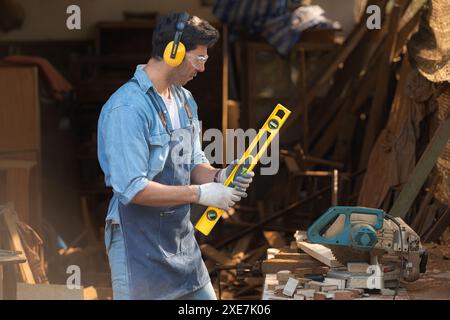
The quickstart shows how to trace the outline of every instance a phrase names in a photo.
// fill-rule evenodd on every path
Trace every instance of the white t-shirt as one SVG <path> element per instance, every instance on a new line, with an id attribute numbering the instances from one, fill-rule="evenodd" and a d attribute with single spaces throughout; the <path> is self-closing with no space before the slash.
<path id="1" fill-rule="evenodd" d="M 173 129 L 179 129 L 181 126 L 179 117 L 178 106 L 175 98 L 171 91 L 170 94 L 170 100 L 165 97 L 161 95 L 162 98 L 164 102 L 169 113 L 170 118 L 172 123 Z"/>

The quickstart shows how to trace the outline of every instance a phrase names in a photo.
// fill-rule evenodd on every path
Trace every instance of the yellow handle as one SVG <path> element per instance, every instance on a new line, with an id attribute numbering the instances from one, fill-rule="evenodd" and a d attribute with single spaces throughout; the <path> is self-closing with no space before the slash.
<path id="1" fill-rule="evenodd" d="M 276 136 L 283 125 L 291 113 L 292 112 L 280 104 L 278 104 L 266 121 L 243 155 L 239 160 L 237 164 L 223 185 L 229 186 L 233 181 L 239 169 L 241 171 L 238 175 L 242 173 L 242 169 L 245 168 L 247 172 L 252 171 L 272 141 Z M 208 207 L 200 218 L 195 227 L 198 230 L 206 236 L 209 234 L 221 216 L 223 210 L 212 207 Z M 267 132 L 268 137 L 258 151 L 256 149 L 258 143 Z"/>

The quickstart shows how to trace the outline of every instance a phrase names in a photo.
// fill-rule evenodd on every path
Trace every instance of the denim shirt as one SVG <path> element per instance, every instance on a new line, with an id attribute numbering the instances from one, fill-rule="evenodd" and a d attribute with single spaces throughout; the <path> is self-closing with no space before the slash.
<path id="1" fill-rule="evenodd" d="M 168 156 L 170 135 L 173 129 L 167 109 L 160 95 L 143 69 L 144 65 L 138 65 L 132 79 L 117 90 L 108 100 L 102 108 L 98 123 L 98 159 L 105 176 L 105 185 L 113 188 L 113 196 L 110 202 L 106 219 L 119 224 L 118 201 L 126 205 L 163 169 Z M 183 107 L 186 101 L 190 108 L 194 130 L 193 150 L 191 160 L 191 173 L 197 164 L 204 163 L 209 163 L 204 153 L 201 149 L 200 134 L 200 126 L 197 111 L 197 105 L 189 91 L 180 86 L 172 86 L 172 91 L 177 102 L 179 111 L 180 123 L 182 128 L 189 126 L 189 119 Z M 168 128 L 163 124 L 157 110 L 164 112 Z"/>

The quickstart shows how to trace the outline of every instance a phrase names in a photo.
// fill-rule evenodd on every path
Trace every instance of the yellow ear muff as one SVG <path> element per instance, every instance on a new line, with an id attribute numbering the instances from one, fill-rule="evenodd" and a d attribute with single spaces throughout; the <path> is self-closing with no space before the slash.
<path id="1" fill-rule="evenodd" d="M 171 41 L 165 48 L 163 56 L 165 63 L 172 67 L 176 67 L 180 65 L 185 57 L 186 49 L 183 43 L 179 42 L 179 44 L 178 49 L 174 58 L 171 58 L 171 54 L 173 45 L 174 45 L 174 41 Z"/>

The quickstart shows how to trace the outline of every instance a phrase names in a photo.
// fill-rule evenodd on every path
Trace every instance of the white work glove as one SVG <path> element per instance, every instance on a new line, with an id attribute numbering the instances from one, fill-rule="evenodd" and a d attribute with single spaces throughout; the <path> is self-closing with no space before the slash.
<path id="1" fill-rule="evenodd" d="M 232 188 L 225 186 L 222 184 L 212 182 L 214 183 L 209 183 L 203 184 L 199 186 L 199 196 L 198 203 L 207 207 L 211 206 L 225 210 L 229 210 L 235 203 L 248 196 L 245 192 Z"/>
<path id="2" fill-rule="evenodd" d="M 231 186 L 233 186 L 240 190 L 245 192 L 250 185 L 253 179 L 254 173 L 255 172 L 245 172 L 247 173 L 237 175 L 234 180 Z M 217 173 L 215 182 L 218 182 L 223 184 L 231 173 L 239 161 L 239 159 L 236 159 L 227 166 L 226 168 L 222 169 Z"/>

